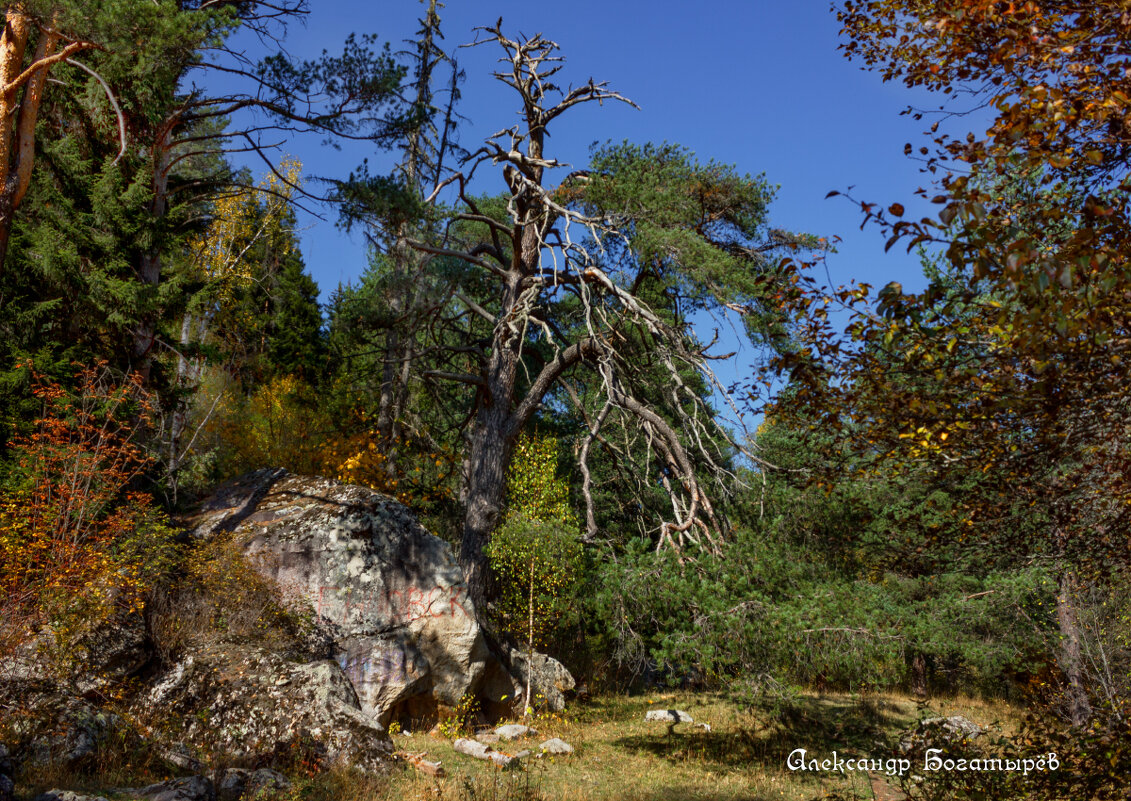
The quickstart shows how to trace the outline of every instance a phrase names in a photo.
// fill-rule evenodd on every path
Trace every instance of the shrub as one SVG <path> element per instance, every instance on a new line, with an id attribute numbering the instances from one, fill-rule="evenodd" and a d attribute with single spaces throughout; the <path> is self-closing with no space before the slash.
<path id="1" fill-rule="evenodd" d="M 348 483 L 366 486 L 388 495 L 411 507 L 419 514 L 456 502 L 455 490 L 461 457 L 455 450 L 435 443 L 426 438 L 406 434 L 399 440 L 389 443 L 382 450 L 379 433 L 368 414 L 353 411 L 356 420 L 351 431 L 338 431 L 323 441 L 322 458 L 326 475 Z"/>
<path id="2" fill-rule="evenodd" d="M 461 698 L 456 707 L 452 708 L 447 716 L 439 723 L 438 728 L 441 736 L 450 739 L 454 739 L 472 734 L 473 725 L 480 713 L 480 706 L 478 701 L 472 693 L 465 693 Z"/>
<path id="3" fill-rule="evenodd" d="M 581 547 L 576 531 L 557 521 L 539 521 L 517 515 L 508 518 L 493 535 L 486 551 L 500 586 L 500 593 L 495 610 L 495 623 L 500 630 L 525 643 L 532 641 L 534 647 L 544 648 L 561 632 L 576 623 L 575 584 L 581 569 Z"/>
<path id="4" fill-rule="evenodd" d="M 136 379 L 116 380 L 104 363 L 79 370 L 73 391 L 32 372 L 33 391 L 44 407 L 32 433 L 10 442 L 13 460 L 0 508 L 0 656 L 19 648 L 47 626 L 58 656 L 64 656 L 76 636 L 107 619 L 115 610 L 139 611 L 172 556 L 171 529 L 149 495 L 136 488 L 151 461 L 138 441 L 155 415 L 155 402 Z"/>
<path id="5" fill-rule="evenodd" d="M 739 530 L 719 557 L 704 555 L 691 561 L 638 544 L 602 564 L 592 592 L 586 595 L 587 618 L 604 627 L 614 659 L 636 674 L 654 669 L 673 682 L 713 683 L 756 697 L 782 680 L 822 688 L 860 689 L 907 685 L 909 656 L 923 653 L 934 667 L 936 683 L 996 689 L 1014 672 L 1034 668 L 1048 652 L 1044 637 L 1051 627 L 1053 583 L 1038 570 L 990 575 L 983 578 L 954 574 L 909 578 L 887 573 L 871 580 L 836 574 L 813 553 L 776 539 L 773 534 Z"/>
<path id="6" fill-rule="evenodd" d="M 183 555 L 176 580 L 157 594 L 154 600 L 153 634 L 161 656 L 168 663 L 187 648 L 234 641 L 254 642 L 286 648 L 300 641 L 312 624 L 309 607 L 303 601 L 288 599 L 278 585 L 255 570 L 231 538 L 221 536 L 191 548 Z"/>
<path id="7" fill-rule="evenodd" d="M 297 474 L 312 475 L 327 475 L 321 442 L 333 429 L 329 416 L 319 404 L 319 397 L 312 387 L 294 376 L 280 376 L 261 386 L 247 397 L 229 395 L 224 397 L 214 422 L 209 425 L 209 434 L 219 452 L 219 470 L 225 478 L 264 467 L 283 467 Z"/>
<path id="8" fill-rule="evenodd" d="M 360 398 L 341 398 L 341 387 L 317 388 L 292 375 L 278 376 L 246 396 L 224 385 L 223 376 L 217 370 L 207 378 L 205 391 L 197 402 L 197 418 L 207 417 L 199 444 L 201 453 L 188 461 L 183 480 L 199 493 L 216 481 L 265 467 L 281 467 L 301 475 L 318 475 L 372 488 L 411 506 L 425 524 L 434 529 L 447 528 L 458 512 L 456 493 L 461 456 L 455 449 L 436 443 L 424 432 L 403 431 L 395 442 L 383 442 L 372 415 L 362 410 Z"/>

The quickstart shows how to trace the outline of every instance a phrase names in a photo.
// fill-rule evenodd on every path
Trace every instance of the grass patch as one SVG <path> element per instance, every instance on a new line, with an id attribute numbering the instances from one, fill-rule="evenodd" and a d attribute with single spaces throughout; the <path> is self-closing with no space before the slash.
<path id="1" fill-rule="evenodd" d="M 575 747 L 575 755 L 528 761 L 526 770 L 505 772 L 454 751 L 449 741 L 418 732 L 393 736 L 399 750 L 428 753 L 428 760 L 441 760 L 448 776 L 434 780 L 409 769 L 393 775 L 384 795 L 384 799 L 440 799 L 444 801 L 581 801 L 591 799 L 614 801 L 807 801 L 835 792 L 846 798 L 883 798 L 885 790 L 865 775 L 830 776 L 788 771 L 785 757 L 801 746 L 816 754 L 885 756 L 895 738 L 924 716 L 961 714 L 982 725 L 1016 720 L 1017 711 L 1005 705 L 959 697 L 921 707 L 908 697 L 889 695 L 844 695 L 804 696 L 786 712 L 772 719 L 735 705 L 719 694 L 676 692 L 629 697 L 611 696 L 596 698 L 561 718 L 535 722 L 539 736 L 520 743 L 499 744 L 502 751 L 536 747 L 544 738 L 559 737 Z M 690 712 L 696 724 L 681 724 L 670 737 L 663 723 L 644 722 L 646 710 L 676 708 Z"/>
<path id="2" fill-rule="evenodd" d="M 1022 711 L 1003 703 L 962 697 L 937 699 L 925 707 L 902 695 L 807 694 L 773 717 L 740 707 L 718 693 L 665 692 L 638 696 L 601 696 L 570 709 L 568 713 L 534 721 L 538 736 L 497 746 L 501 750 L 535 749 L 543 740 L 558 736 L 575 747 L 575 755 L 526 760 L 522 769 L 506 771 L 454 751 L 452 740 L 420 731 L 392 735 L 398 749 L 442 761 L 447 776 L 437 779 L 397 765 L 388 776 L 369 776 L 353 771 L 336 769 L 308 777 L 291 776 L 295 786 L 278 801 L 334 801 L 341 798 L 376 801 L 809 801 L 833 794 L 842 799 L 895 801 L 897 782 L 854 772 L 843 776 L 789 771 L 785 759 L 794 748 L 805 748 L 814 756 L 887 756 L 892 743 L 919 718 L 960 714 L 983 726 L 998 726 L 1005 734 L 1014 731 Z M 123 799 L 127 795 L 106 792 L 114 787 L 139 787 L 168 777 L 143 751 L 118 747 L 80 772 L 48 768 L 29 770 L 17 779 L 21 797 L 27 799 L 52 786 Z M 694 716 L 695 724 L 682 724 L 669 736 L 666 724 L 643 720 L 649 709 L 682 709 Z"/>

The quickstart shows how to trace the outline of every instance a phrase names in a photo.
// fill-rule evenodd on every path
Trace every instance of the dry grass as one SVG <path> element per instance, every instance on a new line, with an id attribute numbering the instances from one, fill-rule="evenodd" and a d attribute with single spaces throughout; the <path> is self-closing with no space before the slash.
<path id="1" fill-rule="evenodd" d="M 860 773 L 837 778 L 789 771 L 784 763 L 790 751 L 801 746 L 812 752 L 885 756 L 890 737 L 911 726 L 917 718 L 941 714 L 962 714 L 983 725 L 1016 718 L 1016 711 L 1002 705 L 965 698 L 942 700 L 922 709 L 908 697 L 830 695 L 805 697 L 786 719 L 771 721 L 735 706 L 718 695 L 701 693 L 659 693 L 648 696 L 598 698 L 563 718 L 537 721 L 538 737 L 499 748 L 534 748 L 545 738 L 558 736 L 576 748 L 574 756 L 529 760 L 526 770 L 505 772 L 454 751 L 450 742 L 422 733 L 394 735 L 399 749 L 428 753 L 427 760 L 441 760 L 448 775 L 439 781 L 408 770 L 394 775 L 382 798 L 389 800 L 500 801 L 807 801 L 837 790 L 845 798 L 874 799 L 872 783 Z M 697 723 L 710 723 L 710 731 L 684 723 L 669 737 L 664 724 L 644 722 L 645 711 L 659 707 L 688 710 Z"/>
<path id="2" fill-rule="evenodd" d="M 386 778 L 337 769 L 308 779 L 296 778 L 295 787 L 279 801 L 535 801 L 809 801 L 837 791 L 841 798 L 873 801 L 899 798 L 887 787 L 859 773 L 836 777 L 788 771 L 785 757 L 799 746 L 823 757 L 835 749 L 842 755 L 886 756 L 889 743 L 921 717 L 961 714 L 984 726 L 996 724 L 1010 732 L 1022 711 L 1002 703 L 961 697 L 935 700 L 926 708 L 904 695 L 851 696 L 834 694 L 804 696 L 790 712 L 773 721 L 738 707 L 718 694 L 679 692 L 628 697 L 601 696 L 562 715 L 534 721 L 539 736 L 498 747 L 515 751 L 536 746 L 549 737 L 559 737 L 575 747 L 575 755 L 526 760 L 524 769 L 505 771 L 454 751 L 450 740 L 422 732 L 394 734 L 396 748 L 441 761 L 448 775 L 438 780 L 399 766 Z M 137 749 L 121 748 L 107 752 L 101 764 L 90 766 L 80 775 L 49 767 L 21 777 L 20 795 L 29 799 L 48 787 L 82 788 L 105 796 L 109 787 L 137 787 L 163 778 Z M 646 710 L 678 707 L 711 729 L 682 723 L 670 737 L 664 724 L 644 722 Z"/>

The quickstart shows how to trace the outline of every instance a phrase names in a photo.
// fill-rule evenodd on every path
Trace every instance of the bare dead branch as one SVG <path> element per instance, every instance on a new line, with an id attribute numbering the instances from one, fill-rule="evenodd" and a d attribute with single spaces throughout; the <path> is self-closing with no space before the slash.
<path id="1" fill-rule="evenodd" d="M 120 106 L 113 92 L 107 82 L 93 69 L 71 58 L 67 58 L 66 63 L 87 72 L 100 84 L 117 118 L 119 132 L 120 150 L 111 164 L 117 164 L 127 151 L 126 121 Z"/>

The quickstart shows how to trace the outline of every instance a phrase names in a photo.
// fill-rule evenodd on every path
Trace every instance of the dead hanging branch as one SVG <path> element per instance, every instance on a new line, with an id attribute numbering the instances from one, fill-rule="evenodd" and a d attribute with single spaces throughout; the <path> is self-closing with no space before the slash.
<path id="1" fill-rule="evenodd" d="M 589 465 L 589 454 L 592 443 L 597 437 L 602 426 L 605 422 L 612 407 L 611 401 L 606 401 L 593 423 L 587 423 L 587 434 L 580 449 L 579 460 L 579 466 L 583 477 L 582 491 L 586 512 L 586 526 L 585 539 L 589 542 L 594 542 L 598 535 L 598 527 L 596 519 L 595 506 L 592 495 L 592 477 Z"/>
<path id="2" fill-rule="evenodd" d="M 126 123 L 124 115 L 118 101 L 106 80 L 93 69 L 71 58 L 67 58 L 65 63 L 84 71 L 95 79 L 102 88 L 115 115 L 118 125 L 120 148 L 117 155 L 111 164 L 116 165 L 126 153 L 128 145 Z"/>

